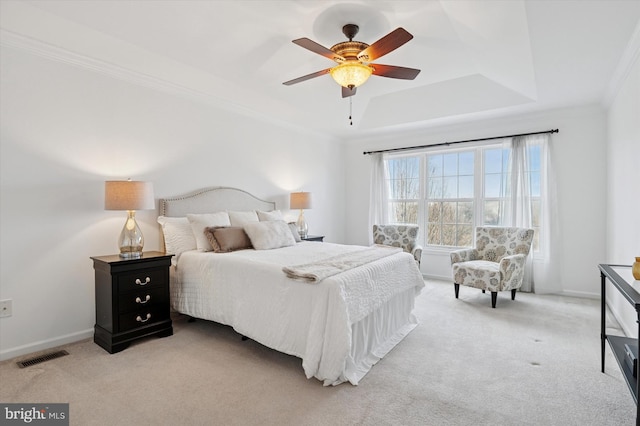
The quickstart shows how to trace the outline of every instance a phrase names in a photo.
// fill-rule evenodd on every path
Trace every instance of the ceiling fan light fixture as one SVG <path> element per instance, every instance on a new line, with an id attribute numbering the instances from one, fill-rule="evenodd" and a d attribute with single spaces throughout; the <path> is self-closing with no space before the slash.
<path id="1" fill-rule="evenodd" d="M 349 88 L 358 87 L 366 82 L 373 72 L 373 68 L 356 61 L 347 61 L 330 69 L 330 73 L 332 77 L 340 86 Z"/>

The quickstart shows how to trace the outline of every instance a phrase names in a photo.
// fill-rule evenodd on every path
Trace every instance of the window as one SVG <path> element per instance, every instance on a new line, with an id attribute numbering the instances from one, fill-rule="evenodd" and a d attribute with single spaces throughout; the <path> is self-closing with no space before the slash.
<path id="1" fill-rule="evenodd" d="M 426 196 L 427 207 L 425 221 L 427 230 L 426 239 L 426 245 L 459 246 L 468 246 L 472 245 L 474 189 L 474 151 L 426 155 L 427 173 L 426 182 L 428 190 Z"/>
<path id="2" fill-rule="evenodd" d="M 391 155 L 386 160 L 389 194 L 389 209 L 390 223 L 419 225 L 422 233 L 421 240 L 425 246 L 433 248 L 471 247 L 474 243 L 474 227 L 482 225 L 497 226 L 508 225 L 507 215 L 511 204 L 510 148 L 501 143 L 460 149 L 447 149 L 403 156 Z M 535 230 L 534 252 L 538 251 L 540 227 L 541 197 L 541 146 L 533 145 L 527 149 L 526 175 L 529 179 L 532 226 Z"/>
<path id="3" fill-rule="evenodd" d="M 482 206 L 483 219 L 482 224 L 492 226 L 501 226 L 504 224 L 502 220 L 507 207 L 509 190 L 510 176 L 508 172 L 509 166 L 509 149 L 497 148 L 484 149 L 483 197 Z"/>
<path id="4" fill-rule="evenodd" d="M 387 166 L 389 179 L 389 211 L 392 218 L 392 222 L 398 224 L 414 224 L 418 223 L 419 206 L 420 198 L 420 157 L 404 157 L 402 158 L 396 158 L 387 162 Z"/>

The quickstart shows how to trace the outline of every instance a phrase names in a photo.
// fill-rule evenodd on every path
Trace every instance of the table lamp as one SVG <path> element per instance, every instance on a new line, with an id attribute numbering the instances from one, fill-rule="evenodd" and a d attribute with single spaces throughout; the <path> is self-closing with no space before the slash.
<path id="1" fill-rule="evenodd" d="M 105 210 L 120 210 L 128 212 L 128 216 L 119 238 L 118 243 L 120 251 L 120 257 L 125 258 L 141 258 L 144 242 L 144 238 L 135 218 L 135 210 L 154 209 L 155 205 L 152 183 L 148 182 L 136 181 L 126 180 L 128 181 L 105 181 Z"/>
<path id="2" fill-rule="evenodd" d="M 300 209 L 300 213 L 297 222 L 297 229 L 299 234 L 301 238 L 306 238 L 308 233 L 308 226 L 305 220 L 304 213 L 304 209 L 311 209 L 311 194 L 308 192 L 295 192 L 290 194 L 290 209 Z"/>

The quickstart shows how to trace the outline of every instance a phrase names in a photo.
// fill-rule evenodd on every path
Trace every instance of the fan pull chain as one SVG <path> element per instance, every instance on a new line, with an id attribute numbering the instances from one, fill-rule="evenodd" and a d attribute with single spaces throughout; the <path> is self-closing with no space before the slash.
<path id="1" fill-rule="evenodd" d="M 349 100 L 350 103 L 349 114 L 350 125 L 352 126 L 353 125 L 352 116 L 352 101 L 353 97 L 350 97 Z"/>

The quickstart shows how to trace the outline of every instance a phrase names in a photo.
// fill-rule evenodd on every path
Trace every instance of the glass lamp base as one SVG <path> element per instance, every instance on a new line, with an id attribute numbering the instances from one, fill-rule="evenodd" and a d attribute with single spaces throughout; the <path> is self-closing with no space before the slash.
<path id="1" fill-rule="evenodd" d="M 297 226 L 297 230 L 301 238 L 306 238 L 308 234 L 308 226 L 305 220 L 303 210 L 301 210 L 300 213 L 299 217 L 296 224 Z"/>
<path id="2" fill-rule="evenodd" d="M 119 255 L 121 258 L 130 259 L 141 258 L 142 256 L 142 251 L 136 252 L 131 252 L 127 251 L 123 252 L 121 251 Z"/>
<path id="3" fill-rule="evenodd" d="M 120 251 L 120 257 L 129 259 L 142 257 L 142 252 L 144 241 L 143 235 L 135 219 L 135 211 L 128 211 L 128 217 L 119 237 L 118 244 Z"/>

